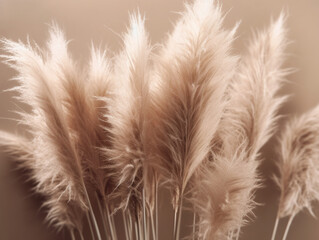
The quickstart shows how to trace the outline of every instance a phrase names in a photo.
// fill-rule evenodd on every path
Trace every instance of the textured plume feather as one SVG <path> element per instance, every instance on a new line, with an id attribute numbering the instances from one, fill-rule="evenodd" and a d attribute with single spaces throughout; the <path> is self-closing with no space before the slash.
<path id="1" fill-rule="evenodd" d="M 226 31 L 222 29 L 222 16 L 220 8 L 213 1 L 212 0 L 197 1 L 192 5 L 186 5 L 186 10 L 176 25 L 174 32 L 170 35 L 166 44 L 161 50 L 156 60 L 158 64 L 155 78 L 152 82 L 153 107 L 154 125 L 154 133 L 156 145 L 155 151 L 164 175 L 174 192 L 173 204 L 175 208 L 178 203 L 179 199 L 183 193 L 188 182 L 197 168 L 207 156 L 210 150 L 210 145 L 219 123 L 224 106 L 223 95 L 235 68 L 237 58 L 230 55 L 230 46 L 234 38 L 235 31 Z"/>
<path id="2" fill-rule="evenodd" d="M 277 164 L 279 169 L 280 175 L 275 178 L 276 182 L 281 190 L 281 194 L 279 206 L 278 216 L 282 217 L 294 215 L 304 208 L 307 208 L 312 214 L 311 207 L 312 201 L 319 201 L 319 117 L 319 105 L 317 107 L 297 118 L 292 119 L 286 126 L 280 138 L 280 145 L 279 160 Z"/>
<path id="3" fill-rule="evenodd" d="M 33 147 L 34 164 L 32 164 L 33 176 L 37 183 L 37 190 L 46 196 L 47 200 L 45 204 L 49 207 L 48 219 L 59 227 L 66 226 L 70 228 L 81 228 L 81 210 L 86 210 L 86 203 L 83 186 L 83 178 L 80 163 L 75 148 L 70 139 L 66 122 L 63 116 L 63 112 L 61 107 L 58 103 L 56 94 L 53 90 L 55 86 L 52 76 L 55 76 L 46 65 L 45 60 L 37 50 L 33 49 L 29 42 L 27 45 L 7 40 L 3 40 L 4 49 L 10 54 L 4 57 L 9 65 L 18 71 L 19 75 L 15 78 L 21 86 L 15 88 L 20 94 L 19 98 L 21 102 L 29 104 L 32 109 L 32 114 L 20 113 L 24 118 L 23 122 L 29 127 L 29 130 L 33 137 L 32 143 Z"/>
<path id="4" fill-rule="evenodd" d="M 255 159 L 259 150 L 266 143 L 273 133 L 277 118 L 276 113 L 286 97 L 278 97 L 276 95 L 282 84 L 283 78 L 288 72 L 281 68 L 284 60 L 284 52 L 286 43 L 285 30 L 283 26 L 285 17 L 282 13 L 277 21 L 271 24 L 268 30 L 258 33 L 249 46 L 248 53 L 241 61 L 238 74 L 232 82 L 228 91 L 229 100 L 223 120 L 221 121 L 220 132 L 223 132 L 221 138 L 224 143 L 223 150 L 225 154 L 233 155 L 237 148 L 242 142 L 246 142 L 248 146 L 241 146 L 249 149 L 249 158 Z"/>
<path id="5" fill-rule="evenodd" d="M 149 67 L 150 47 L 147 34 L 144 28 L 144 21 L 139 14 L 131 16 L 130 23 L 130 27 L 124 38 L 124 48 L 115 61 L 114 79 L 116 80 L 117 85 L 114 99 L 111 103 L 108 117 L 110 124 L 110 132 L 112 136 L 112 144 L 111 148 L 106 150 L 109 159 L 107 166 L 109 170 L 110 176 L 116 187 L 113 192 L 112 197 L 121 197 L 121 202 L 120 207 L 125 209 L 130 205 L 133 209 L 137 209 L 141 207 L 143 179 L 143 169 L 146 156 L 145 153 L 145 128 L 146 122 L 145 117 L 145 113 L 148 100 L 148 75 Z"/>
<path id="6" fill-rule="evenodd" d="M 210 169 L 208 165 L 213 165 L 213 171 L 200 171 L 196 177 L 194 192 L 198 191 L 193 200 L 195 208 L 199 209 L 200 224 L 207 227 L 200 228 L 199 235 L 209 239 L 225 239 L 229 233 L 238 229 L 244 224 L 247 216 L 254 206 L 253 196 L 256 189 L 259 185 L 257 170 L 259 164 L 257 160 L 258 152 L 272 134 L 276 117 L 276 113 L 284 98 L 275 96 L 281 85 L 282 79 L 286 72 L 280 69 L 283 61 L 283 54 L 285 39 L 283 25 L 284 18 L 282 14 L 277 21 L 270 26 L 269 30 L 259 33 L 249 47 L 249 54 L 242 59 L 239 70 L 227 91 L 227 106 L 219 127 L 217 136 L 214 140 L 213 152 L 211 158 L 212 162 L 205 163 L 202 167 Z M 207 184 L 202 187 L 201 180 L 206 179 Z"/>
<path id="7" fill-rule="evenodd" d="M 93 48 L 92 49 L 91 63 L 89 67 L 88 76 L 78 70 L 73 60 L 68 52 L 68 46 L 63 33 L 58 27 L 54 25 L 51 30 L 50 35 L 50 40 L 48 46 L 50 53 L 50 65 L 57 76 L 56 83 L 61 91 L 61 98 L 67 119 L 68 127 L 71 130 L 72 138 L 81 158 L 81 162 L 85 170 L 85 176 L 96 189 L 100 196 L 105 197 L 105 185 L 104 176 L 102 146 L 108 145 L 108 135 L 104 128 L 106 120 L 103 122 L 103 116 L 107 111 L 105 104 L 100 98 L 107 98 L 110 85 L 110 79 L 109 74 L 110 70 L 109 65 L 103 54 Z M 85 81 L 86 77 L 89 80 Z"/>
<path id="8" fill-rule="evenodd" d="M 217 240 L 228 239 L 228 234 L 239 228 L 243 223 L 246 216 L 252 209 L 255 204 L 252 197 L 255 190 L 258 184 L 256 169 L 258 165 L 256 161 L 245 161 L 247 156 L 247 152 L 238 152 L 234 158 L 228 159 L 215 157 L 214 162 L 210 162 L 201 169 L 200 178 L 196 178 L 198 182 L 193 190 L 192 202 L 194 203 L 195 211 L 199 216 L 199 229 L 197 234 L 199 239 L 206 239 Z"/>
<path id="9" fill-rule="evenodd" d="M 34 149 L 32 142 L 32 141 L 25 137 L 0 130 L 0 150 L 1 150 L 15 157 L 15 159 L 19 161 L 19 166 L 31 170 L 33 169 L 34 159 L 33 153 Z"/>

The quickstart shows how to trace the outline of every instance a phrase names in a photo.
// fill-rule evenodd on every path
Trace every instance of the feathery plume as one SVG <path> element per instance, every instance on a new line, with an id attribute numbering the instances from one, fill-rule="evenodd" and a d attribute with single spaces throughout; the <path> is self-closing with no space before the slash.
<path id="1" fill-rule="evenodd" d="M 169 37 L 166 45 L 162 48 L 157 60 L 158 65 L 155 74 L 157 75 L 152 83 L 153 107 L 154 136 L 155 150 L 163 174 L 168 181 L 173 192 L 173 203 L 175 210 L 180 202 L 185 189 L 188 182 L 197 168 L 206 157 L 210 150 L 210 145 L 219 123 L 224 106 L 223 96 L 230 79 L 233 75 L 237 58 L 229 54 L 235 31 L 226 31 L 222 29 L 222 15 L 220 7 L 211 0 L 204 1 L 195 1 L 193 5 L 186 5 L 186 10 L 176 25 L 174 31 Z"/>
<path id="2" fill-rule="evenodd" d="M 56 74 L 56 84 L 61 93 L 61 97 L 60 101 L 63 104 L 68 126 L 71 132 L 71 137 L 78 152 L 85 172 L 85 177 L 91 183 L 102 198 L 105 198 L 105 185 L 103 155 L 101 148 L 108 144 L 108 136 L 104 127 L 107 121 L 103 117 L 104 113 L 107 112 L 105 105 L 107 103 L 100 98 L 107 98 L 110 85 L 110 69 L 109 64 L 103 55 L 92 47 L 91 60 L 87 76 L 83 72 L 79 72 L 75 64 L 68 51 L 68 43 L 65 38 L 63 32 L 55 25 L 53 25 L 50 32 L 50 39 L 48 46 L 50 53 L 50 65 L 52 69 Z"/>
<path id="3" fill-rule="evenodd" d="M 114 100 L 110 102 L 109 114 L 106 116 L 109 120 L 111 137 L 111 148 L 106 150 L 108 158 L 107 166 L 109 174 L 107 177 L 112 179 L 116 188 L 112 193 L 112 198 L 121 198 L 119 208 L 125 209 L 129 208 L 133 215 L 142 208 L 142 204 L 143 170 L 146 157 L 145 150 L 146 145 L 145 138 L 146 130 L 145 132 L 146 121 L 145 117 L 148 98 L 148 80 L 149 76 L 148 72 L 150 67 L 149 61 L 151 48 L 148 42 L 148 36 L 144 28 L 144 20 L 139 14 L 131 15 L 129 29 L 124 38 L 124 49 L 115 60 L 114 78 L 117 85 Z"/>
<path id="4" fill-rule="evenodd" d="M 258 153 L 261 148 L 269 139 L 274 131 L 276 121 L 278 117 L 276 114 L 280 106 L 286 98 L 277 96 L 276 95 L 282 84 L 284 76 L 289 72 L 282 68 L 284 57 L 284 52 L 287 41 L 285 35 L 286 31 L 284 25 L 285 16 L 282 12 L 280 17 L 270 25 L 269 29 L 265 31 L 259 32 L 249 46 L 247 55 L 241 60 L 238 73 L 230 85 L 228 92 L 229 101 L 219 129 L 221 133 L 218 140 L 223 142 L 222 146 L 224 154 L 232 154 L 237 151 L 237 147 L 241 145 L 249 150 L 249 158 L 256 159 Z M 243 146 L 241 142 L 246 142 L 248 146 Z"/>
<path id="5" fill-rule="evenodd" d="M 247 213 L 251 212 L 255 204 L 252 197 L 258 184 L 258 178 L 256 174 L 258 163 L 254 161 L 246 161 L 247 152 L 239 152 L 231 159 L 220 158 L 216 157 L 213 162 L 209 162 L 201 169 L 200 178 L 196 178 L 197 183 L 193 190 L 192 202 L 194 203 L 195 211 L 199 215 L 198 230 L 197 235 L 198 239 L 206 239 L 217 240 L 228 239 L 228 234 L 235 231 L 244 223 Z"/>
<path id="6" fill-rule="evenodd" d="M 278 212 L 279 218 L 295 215 L 304 208 L 308 209 L 313 215 L 311 205 L 313 201 L 318 201 L 319 199 L 319 144 L 319 105 L 317 107 L 297 118 L 292 119 L 286 126 L 282 133 L 279 141 L 280 143 L 279 160 L 277 163 L 280 175 L 275 177 L 276 182 L 281 190 L 281 194 Z"/>
<path id="7" fill-rule="evenodd" d="M 204 201 L 215 203 L 215 207 L 220 207 L 224 205 L 215 200 L 219 198 L 223 201 L 231 195 L 233 188 L 237 189 L 237 183 L 248 183 L 244 187 L 238 188 L 238 192 L 234 192 L 235 197 L 243 195 L 242 201 L 234 201 L 228 210 L 231 212 L 222 212 L 220 220 L 215 215 L 201 211 L 199 217 L 203 223 L 211 223 L 213 227 L 202 228 L 208 231 L 203 233 L 199 232 L 200 235 L 208 235 L 217 239 L 221 239 L 220 234 L 227 237 L 227 234 L 241 228 L 242 224 L 244 224 L 247 216 L 251 211 L 254 206 L 253 196 L 256 189 L 259 185 L 259 180 L 257 170 L 257 166 L 259 165 L 258 156 L 259 151 L 273 133 L 274 129 L 274 124 L 277 119 L 276 113 L 285 98 L 276 96 L 287 70 L 281 70 L 283 59 L 283 53 L 286 42 L 285 35 L 285 31 L 283 27 L 284 20 L 284 16 L 282 13 L 277 21 L 271 24 L 270 28 L 266 31 L 258 33 L 254 40 L 250 44 L 248 54 L 241 60 L 238 72 L 230 84 L 227 90 L 227 105 L 219 126 L 218 132 L 213 141 L 213 146 L 211 160 L 214 163 L 204 163 L 204 169 L 208 165 L 214 164 L 215 169 L 211 173 L 216 182 L 234 178 L 237 180 L 223 187 L 224 192 L 213 192 L 209 195 L 206 190 L 200 186 L 199 180 L 211 176 L 205 172 L 199 172 L 196 178 L 194 189 L 204 193 L 197 193 L 207 195 Z M 233 171 L 228 170 L 230 166 L 243 166 L 249 170 L 244 170 L 239 174 L 235 167 Z M 195 201 L 194 205 L 198 208 L 199 203 Z"/>
<path id="8" fill-rule="evenodd" d="M 175 213 L 174 226 L 174 238 L 179 240 L 179 233 L 182 211 L 183 199 L 189 182 L 196 170 L 207 157 L 211 148 L 211 142 L 218 127 L 225 105 L 224 97 L 225 91 L 236 69 L 237 57 L 232 56 L 230 52 L 236 28 L 231 31 L 222 30 L 223 17 L 220 6 L 213 1 L 209 0 L 202 1 L 198 0 L 191 5 L 185 5 L 186 9 L 175 26 L 174 30 L 161 50 L 156 61 L 155 75 L 151 85 L 153 112 L 154 137 L 154 146 L 155 157 L 163 178 L 168 184 L 173 196 L 172 202 Z"/>
<path id="9" fill-rule="evenodd" d="M 81 229 L 81 213 L 87 209 L 87 205 L 83 185 L 83 177 L 80 162 L 74 146 L 71 141 L 66 122 L 63 116 L 63 111 L 61 107 L 58 103 L 56 94 L 53 90 L 55 87 L 52 77 L 54 75 L 47 66 L 44 58 L 39 51 L 33 49 L 30 43 L 25 44 L 4 39 L 2 41 L 4 48 L 9 54 L 2 57 L 6 60 L 7 64 L 16 70 L 20 74 L 15 79 L 21 85 L 13 89 L 19 92 L 19 98 L 20 102 L 27 103 L 32 109 L 32 113 L 20 113 L 24 117 L 23 122 L 29 129 L 33 137 L 32 144 L 33 148 L 34 164 L 32 164 L 33 176 L 37 183 L 37 191 L 45 195 L 47 199 L 45 203 L 48 207 L 48 220 L 60 228 L 65 226 L 71 229 Z"/>

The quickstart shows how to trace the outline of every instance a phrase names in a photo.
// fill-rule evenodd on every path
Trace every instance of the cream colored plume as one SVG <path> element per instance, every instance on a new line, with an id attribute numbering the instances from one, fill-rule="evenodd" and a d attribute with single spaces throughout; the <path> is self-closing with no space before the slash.
<path id="1" fill-rule="evenodd" d="M 273 22 L 267 30 L 258 32 L 248 48 L 248 54 L 241 60 L 238 73 L 232 82 L 228 91 L 229 104 L 227 105 L 226 112 L 221 123 L 219 132 L 222 132 L 220 138 L 223 143 L 223 153 L 231 157 L 237 149 L 239 145 L 246 148 L 249 153 L 248 158 L 256 159 L 258 153 L 261 148 L 273 134 L 278 110 L 285 98 L 277 95 L 287 71 L 288 70 L 282 68 L 284 57 L 284 52 L 287 42 L 285 34 L 286 32 L 284 25 L 285 15 L 282 13 L 277 21 Z M 246 146 L 241 145 L 242 142 L 247 142 Z"/>
<path id="2" fill-rule="evenodd" d="M 10 66 L 16 70 L 19 74 L 15 79 L 20 85 L 14 89 L 19 93 L 19 100 L 24 103 L 28 104 L 32 109 L 32 113 L 20 113 L 23 117 L 23 122 L 27 127 L 32 136 L 33 159 L 27 158 L 26 161 L 33 161 L 33 164 L 25 164 L 31 166 L 33 172 L 33 176 L 37 184 L 36 190 L 45 195 L 47 199 L 45 203 L 48 207 L 48 220 L 52 222 L 58 227 L 66 226 L 71 229 L 81 229 L 81 214 L 86 210 L 87 206 L 83 182 L 83 176 L 80 161 L 74 146 L 69 135 L 66 121 L 63 114 L 63 109 L 59 103 L 57 95 L 55 91 L 56 86 L 54 79 L 55 75 L 47 65 L 45 54 L 42 55 L 39 49 L 33 49 L 30 43 L 25 44 L 4 39 L 2 42 L 4 50 L 8 51 L 8 55 L 2 56 Z"/>
<path id="3" fill-rule="evenodd" d="M 146 157 L 145 151 L 146 145 L 145 139 L 146 129 L 146 109 L 148 101 L 148 94 L 150 59 L 150 53 L 151 49 L 148 40 L 148 36 L 144 28 L 144 20 L 139 14 L 131 15 L 129 31 L 124 35 L 124 46 L 122 52 L 115 58 L 115 66 L 113 78 L 116 83 L 116 92 L 114 92 L 114 99 L 110 103 L 109 114 L 105 115 L 109 120 L 110 126 L 109 130 L 112 136 L 111 143 L 111 148 L 106 149 L 108 160 L 106 165 L 109 175 L 106 177 L 111 179 L 115 186 L 111 196 L 114 198 L 120 197 L 121 201 L 119 207 L 125 209 L 130 206 L 130 210 L 141 209 L 142 194 L 144 170 L 144 165 Z"/>
<path id="4" fill-rule="evenodd" d="M 173 32 L 168 38 L 167 42 L 160 50 L 158 56 L 155 60 L 156 64 L 155 75 L 151 86 L 153 119 L 154 131 L 155 153 L 165 181 L 167 180 L 173 193 L 173 203 L 175 209 L 179 204 L 188 182 L 197 168 L 207 156 L 210 150 L 211 142 L 219 124 L 224 107 L 223 96 L 236 67 L 237 58 L 232 56 L 230 52 L 235 30 L 231 31 L 223 30 L 222 25 L 223 18 L 220 7 L 214 1 L 206 0 L 199 0 L 190 5 L 186 5 L 186 9 L 177 23 Z"/>
<path id="5" fill-rule="evenodd" d="M 258 163 L 254 161 L 246 161 L 247 152 L 239 152 L 231 159 L 215 157 L 214 162 L 209 162 L 201 169 L 200 178 L 196 178 L 196 182 L 193 191 L 192 201 L 194 205 L 195 212 L 199 217 L 197 237 L 201 239 L 219 240 L 228 239 L 229 233 L 236 231 L 244 223 L 246 215 L 251 212 L 255 204 L 253 198 L 254 192 L 258 184 L 258 178 L 256 172 Z"/>
<path id="6" fill-rule="evenodd" d="M 81 163 L 84 168 L 85 176 L 101 197 L 105 198 L 105 176 L 104 162 L 105 158 L 101 148 L 108 145 L 109 141 L 109 137 L 105 127 L 108 121 L 103 117 L 107 112 L 107 101 L 103 100 L 108 97 L 111 89 L 110 84 L 110 66 L 104 54 L 92 47 L 91 58 L 88 73 L 79 71 L 79 70 L 68 51 L 68 43 L 65 38 L 63 32 L 54 24 L 50 32 L 50 40 L 47 45 L 50 51 L 50 66 L 56 74 L 56 82 L 57 90 L 60 90 L 60 101 L 64 108 L 68 126 L 71 133 L 71 138 L 74 143 L 81 158 Z"/>
<path id="7" fill-rule="evenodd" d="M 196 180 L 193 189 L 198 192 L 193 200 L 195 208 L 200 209 L 199 213 L 200 225 L 206 224 L 206 228 L 199 228 L 199 236 L 207 236 L 203 239 L 225 239 L 229 233 L 239 229 L 245 222 L 248 215 L 254 206 L 254 193 L 259 184 L 257 169 L 259 162 L 257 157 L 260 149 L 273 133 L 274 124 L 277 117 L 276 113 L 284 98 L 276 95 L 282 83 L 286 71 L 281 69 L 286 41 L 283 27 L 284 15 L 282 14 L 276 22 L 271 24 L 270 28 L 266 31 L 258 33 L 249 46 L 248 53 L 241 61 L 239 68 L 227 91 L 227 105 L 218 129 L 218 133 L 214 139 L 210 162 L 203 164 L 203 168 L 211 169 L 211 172 L 206 170 L 199 171 L 196 176 Z M 212 184 L 201 187 L 201 179 L 205 179 Z M 212 209 L 205 213 L 204 209 Z M 210 164 L 214 167 L 209 168 Z M 199 196 L 203 196 L 202 200 Z"/>
<path id="8" fill-rule="evenodd" d="M 319 200 L 319 105 L 317 107 L 299 117 L 297 117 L 288 122 L 283 131 L 279 140 L 280 144 L 279 159 L 277 163 L 280 175 L 275 178 L 277 183 L 281 190 L 281 194 L 278 213 L 279 218 L 283 217 L 295 215 L 304 208 L 307 208 L 312 214 L 312 203 Z"/>

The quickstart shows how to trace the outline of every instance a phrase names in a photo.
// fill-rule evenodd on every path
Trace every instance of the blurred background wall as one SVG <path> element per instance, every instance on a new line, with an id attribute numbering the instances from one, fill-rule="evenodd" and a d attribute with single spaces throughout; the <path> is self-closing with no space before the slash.
<path id="1" fill-rule="evenodd" d="M 146 15 L 146 24 L 152 43 L 157 43 L 163 41 L 168 31 L 172 30 L 172 25 L 183 5 L 182 1 L 172 0 L 100 0 L 71 0 L 67 1 L 59 0 L 46 1 L 40 0 L 0 0 L 0 36 L 15 40 L 21 39 L 25 41 L 28 35 L 41 46 L 47 37 L 48 23 L 54 20 L 64 29 L 68 38 L 72 40 L 70 47 L 72 54 L 83 65 L 88 56 L 91 40 L 96 44 L 116 52 L 120 49 L 121 40 L 118 34 L 124 31 L 128 22 L 128 12 L 138 9 Z M 281 121 L 281 125 L 290 115 L 298 114 L 307 110 L 319 103 L 319 68 L 318 64 L 319 52 L 319 0 L 226 0 L 222 1 L 224 11 L 228 12 L 225 25 L 229 28 L 241 19 L 235 50 L 236 53 L 242 53 L 254 29 L 266 28 L 272 17 L 277 17 L 282 8 L 290 12 L 287 24 L 289 31 L 289 39 L 293 42 L 288 46 L 286 66 L 298 70 L 288 77 L 289 81 L 284 87 L 282 93 L 291 94 L 291 98 L 280 111 L 284 116 Z M 25 182 L 25 173 L 17 169 L 8 156 L 0 154 L 0 240 L 11 240 L 68 239 L 68 235 L 63 233 L 57 234 L 43 223 L 44 211 L 39 209 L 42 199 L 30 190 L 31 185 Z M 273 183 L 269 180 L 274 170 L 273 160 L 277 157 L 273 151 L 275 143 L 273 138 L 265 147 L 263 151 L 264 160 L 261 170 L 265 179 L 265 187 L 257 193 L 257 201 L 262 204 L 255 211 L 256 217 L 250 225 L 244 228 L 241 240 L 262 240 L 270 239 L 275 217 L 279 192 Z M 16 73 L 0 62 L 0 128 L 16 133 L 20 127 L 11 119 L 17 116 L 12 111 L 22 107 L 13 98 L 11 93 L 2 91 L 13 86 L 13 82 L 8 81 Z M 288 239 L 295 240 L 319 240 L 319 222 L 305 212 L 298 215 L 294 221 Z M 283 230 L 284 220 L 279 230 L 280 235 Z M 163 232 L 162 239 L 169 239 Z M 161 210 L 165 212 L 166 206 L 162 205 Z"/>

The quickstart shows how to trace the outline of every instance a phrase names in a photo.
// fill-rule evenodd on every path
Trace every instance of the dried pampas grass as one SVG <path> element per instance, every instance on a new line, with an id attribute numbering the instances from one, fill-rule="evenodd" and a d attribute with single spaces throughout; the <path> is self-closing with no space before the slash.
<path id="1" fill-rule="evenodd" d="M 208 157 L 208 161 L 203 163 L 203 169 L 196 174 L 193 189 L 194 196 L 192 198 L 194 205 L 198 210 L 199 226 L 203 226 L 205 222 L 210 225 L 212 229 L 199 227 L 199 235 L 206 239 L 226 239 L 235 232 L 239 235 L 241 226 L 247 221 L 247 217 L 255 205 L 254 196 L 256 189 L 260 184 L 257 169 L 260 163 L 258 156 L 259 151 L 274 131 L 274 124 L 277 118 L 276 112 L 285 98 L 275 96 L 281 85 L 286 71 L 281 69 L 285 39 L 285 31 L 283 25 L 284 17 L 283 13 L 276 22 L 272 23 L 268 30 L 258 33 L 249 46 L 247 55 L 241 59 L 238 71 L 230 83 L 226 93 L 227 104 L 216 134 L 212 142 L 212 154 Z M 202 180 L 211 182 L 203 187 Z M 237 172 L 242 166 L 244 174 Z M 218 190 L 222 191 L 217 194 Z"/>
<path id="2" fill-rule="evenodd" d="M 109 112 L 106 116 L 109 121 L 109 126 L 108 130 L 111 135 L 111 148 L 105 148 L 107 159 L 106 166 L 108 174 L 106 176 L 114 184 L 114 188 L 110 193 L 109 197 L 114 200 L 118 198 L 117 209 L 122 209 L 128 216 L 123 217 L 126 219 L 129 215 L 138 223 L 139 233 L 139 239 L 146 235 L 146 203 L 144 181 L 146 171 L 147 145 L 147 121 L 146 116 L 148 104 L 149 86 L 150 55 L 151 47 L 148 41 L 148 36 L 144 27 L 144 20 L 139 13 L 130 16 L 130 26 L 123 39 L 124 44 L 122 52 L 115 58 L 113 76 L 116 86 L 114 93 L 114 100 L 110 101 L 110 105 Z M 142 220 L 144 223 L 142 235 Z"/>
<path id="3" fill-rule="evenodd" d="M 175 238 L 179 240 L 179 227 L 181 215 L 183 198 L 188 183 L 196 170 L 207 156 L 210 150 L 211 142 L 216 131 L 225 105 L 223 98 L 226 89 L 235 69 L 237 58 L 231 55 L 230 51 L 235 31 L 227 31 L 222 28 L 223 17 L 219 6 L 212 1 L 195 1 L 193 5 L 186 5 L 186 9 L 177 23 L 173 32 L 169 37 L 166 43 L 161 49 L 156 59 L 157 63 L 152 84 L 153 124 L 157 126 L 153 132 L 156 144 L 155 152 L 162 177 L 168 183 L 173 195 L 173 206 L 175 210 Z"/>
<path id="4" fill-rule="evenodd" d="M 256 175 L 256 170 L 259 164 L 255 161 L 246 161 L 247 156 L 247 152 L 239 152 L 231 159 L 226 159 L 216 156 L 213 162 L 209 162 L 201 171 L 194 188 L 192 200 L 194 204 L 196 213 L 199 217 L 198 225 L 198 229 L 195 233 L 196 239 L 209 239 L 214 240 L 231 239 L 230 234 L 234 233 L 244 224 L 246 215 L 251 212 L 255 204 L 253 197 L 256 188 L 258 184 L 258 179 Z"/>
<path id="5" fill-rule="evenodd" d="M 281 192 L 277 218 L 290 217 L 289 223 L 286 229 L 285 237 L 287 236 L 288 230 L 292 220 L 302 209 L 307 208 L 313 216 L 312 207 L 312 203 L 319 200 L 319 167 L 318 163 L 319 157 L 319 108 L 318 106 L 299 117 L 296 117 L 286 124 L 284 131 L 283 131 L 279 140 L 280 145 L 279 152 L 279 160 L 277 164 L 279 171 L 279 175 L 275 177 L 275 181 L 280 188 Z"/>
<path id="6" fill-rule="evenodd" d="M 5 50 L 11 54 L 2 56 L 8 65 L 17 70 L 19 74 L 15 79 L 20 85 L 13 89 L 19 93 L 18 99 L 22 102 L 28 104 L 32 109 L 32 113 L 19 113 L 23 118 L 23 122 L 27 127 L 32 136 L 32 158 L 26 158 L 26 161 L 33 161 L 24 165 L 30 166 L 33 173 L 33 177 L 37 183 L 36 190 L 48 197 L 45 203 L 49 209 L 48 216 L 48 220 L 59 227 L 65 226 L 72 230 L 82 228 L 81 215 L 87 208 L 87 201 L 83 179 L 83 173 L 80 161 L 74 145 L 70 137 L 65 117 L 61 106 L 54 90 L 56 87 L 54 80 L 55 73 L 47 66 L 45 57 L 40 51 L 32 47 L 30 43 L 24 44 L 20 42 L 17 43 L 9 40 L 2 41 Z"/>
<path id="7" fill-rule="evenodd" d="M 235 56 L 231 51 L 238 25 L 228 31 L 223 25 L 224 15 L 219 4 L 211 0 L 196 0 L 186 5 L 171 34 L 163 44 L 153 49 L 144 25 L 145 19 L 138 13 L 131 15 L 129 28 L 123 36 L 123 48 L 114 58 L 108 56 L 110 52 L 95 48 L 92 44 L 90 62 L 83 68 L 73 59 L 68 49 L 68 41 L 55 23 L 50 27 L 50 36 L 45 48 L 3 39 L 2 44 L 7 55 L 1 57 L 20 74 L 15 78 L 19 85 L 13 89 L 18 93 L 18 99 L 31 107 L 31 113 L 20 112 L 21 121 L 27 128 L 27 138 L 0 131 L 0 148 L 16 156 L 21 166 L 30 169 L 37 184 L 36 190 L 47 198 L 44 204 L 48 210 L 47 219 L 60 229 L 67 228 L 70 232 L 72 239 L 117 239 L 121 235 L 117 226 L 123 226 L 126 239 L 144 240 L 161 238 L 162 225 L 159 221 L 159 194 L 163 188 L 169 189 L 174 214 L 172 238 L 177 240 L 186 237 L 209 240 L 226 240 L 239 239 L 242 226 L 247 224 L 255 206 L 255 193 L 261 184 L 261 177 L 258 170 L 262 157 L 260 150 L 275 132 L 279 108 L 287 97 L 277 96 L 288 70 L 282 68 L 287 43 L 284 13 L 265 30 L 257 32 L 248 46 L 248 52 L 242 57 Z M 279 166 L 280 174 L 276 180 L 281 189 L 281 194 L 278 215 L 273 236 L 274 240 L 279 217 L 291 216 L 284 238 L 286 237 L 293 217 L 303 208 L 311 209 L 312 202 L 318 199 L 317 168 L 315 162 L 318 156 L 318 112 L 318 108 L 289 123 L 280 140 L 281 146 Z M 183 213 L 190 210 L 195 218 L 187 236 L 180 234 Z M 90 227 L 90 238 L 82 233 L 85 225 Z"/>
<path id="8" fill-rule="evenodd" d="M 99 110 L 96 104 L 96 97 L 107 97 L 108 80 L 108 76 L 106 75 L 104 85 L 97 83 L 95 87 L 99 87 L 102 92 L 104 88 L 104 93 L 98 94 L 94 92 L 93 88 L 90 83 L 92 90 L 86 87 L 86 78 L 90 79 L 90 81 L 94 81 L 94 76 L 90 77 L 78 70 L 75 63 L 68 52 L 67 42 L 62 31 L 57 26 L 53 25 L 50 34 L 50 39 L 48 43 L 49 53 L 49 61 L 52 71 L 56 73 L 55 83 L 59 92 L 59 99 L 64 109 L 64 113 L 72 141 L 77 149 L 84 172 L 85 177 L 97 190 L 99 196 L 105 198 L 105 186 L 102 155 L 100 148 L 106 144 L 108 140 L 100 122 L 100 118 L 102 114 L 98 112 L 104 107 L 102 105 Z M 108 75 L 107 69 L 103 68 L 104 74 Z M 98 53 L 94 54 L 95 59 Z"/>
<path id="9" fill-rule="evenodd" d="M 223 154 L 232 154 L 237 151 L 239 144 L 249 152 L 248 158 L 255 160 L 261 148 L 268 140 L 274 132 L 275 128 L 275 123 L 278 117 L 277 113 L 279 108 L 286 98 L 277 95 L 285 77 L 289 71 L 282 68 L 284 57 L 284 51 L 287 43 L 286 36 L 286 31 L 284 26 L 285 14 L 281 13 L 280 17 L 276 21 L 271 23 L 270 27 L 264 31 L 257 32 L 254 38 L 250 43 L 248 49 L 248 53 L 241 59 L 238 71 L 231 83 L 227 93 L 228 99 L 228 103 L 220 128 L 220 135 L 216 142 L 222 141 Z"/>
<path id="10" fill-rule="evenodd" d="M 115 61 L 114 81 L 116 82 L 117 86 L 114 96 L 114 101 L 110 102 L 110 110 L 107 116 L 110 123 L 110 132 L 112 137 L 110 149 L 105 149 L 106 153 L 109 158 L 107 164 L 109 176 L 114 183 L 116 188 L 111 194 L 114 198 L 120 197 L 122 202 L 119 207 L 126 209 L 129 206 L 133 206 L 138 209 L 142 207 L 143 171 L 144 173 L 145 149 L 146 145 L 145 138 L 146 130 L 145 126 L 146 122 L 145 116 L 148 99 L 148 89 L 150 46 L 148 42 L 148 38 L 144 28 L 144 20 L 138 15 L 131 15 L 131 24 L 128 32 L 124 37 L 124 48 Z"/>

